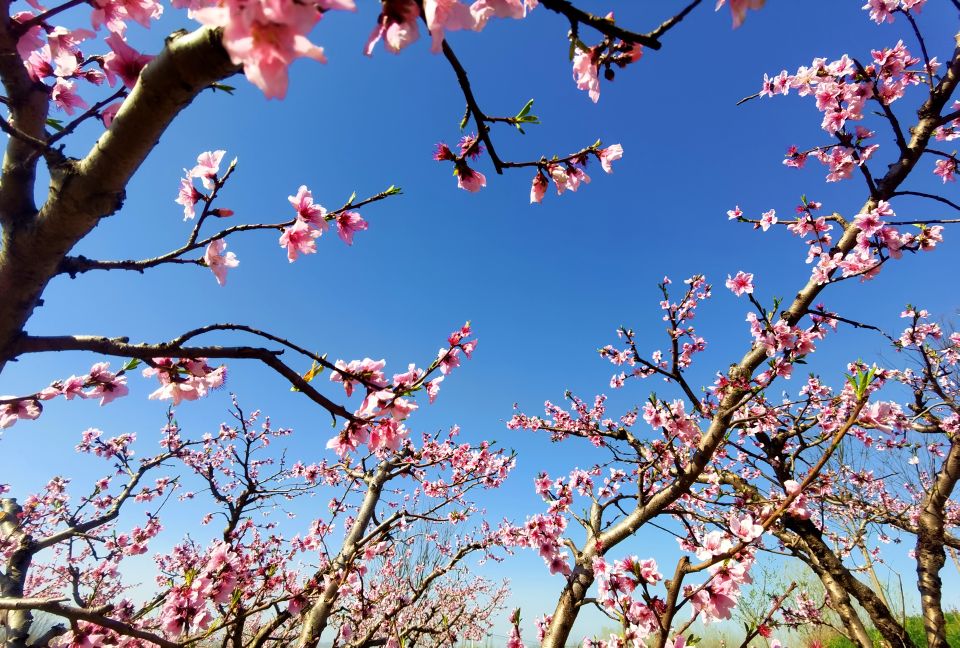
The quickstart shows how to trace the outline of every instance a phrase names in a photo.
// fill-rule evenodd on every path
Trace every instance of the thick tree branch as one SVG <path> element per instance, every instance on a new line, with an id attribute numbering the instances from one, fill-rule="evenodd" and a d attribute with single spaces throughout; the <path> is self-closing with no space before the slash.
<path id="1" fill-rule="evenodd" d="M 3 259 L 3 249 L 7 246 L 10 231 L 14 225 L 32 218 L 36 212 L 34 197 L 37 161 L 35 154 L 38 142 L 46 142 L 45 125 L 48 112 L 49 95 L 46 86 L 31 79 L 17 50 L 19 35 L 16 24 L 10 17 L 10 0 L 1 0 L 0 5 L 0 80 L 3 84 L 10 114 L 5 130 L 11 136 L 7 143 L 2 165 L 2 176 L 0 180 L 0 223 L 3 239 L 0 249 L 0 264 Z M 0 282 L 0 295 L 4 287 Z"/>
<path id="2" fill-rule="evenodd" d="M 61 601 L 54 600 L 23 598 L 0 598 L 0 609 L 7 610 L 39 610 L 74 621 L 83 621 L 97 625 L 122 635 L 137 638 L 151 643 L 162 648 L 181 648 L 182 644 L 170 641 L 156 634 L 142 630 L 116 620 L 97 611 L 66 605 Z"/>
<path id="3" fill-rule="evenodd" d="M 83 160 L 67 159 L 49 160 L 51 179 L 48 199 L 29 226 L 12 227 L 13 219 L 7 218 L 0 258 L 0 294 L 4 294 L 4 308 L 0 313 L 0 370 L 11 357 L 10 348 L 40 301 L 40 296 L 68 251 L 97 225 L 100 219 L 117 211 L 122 205 L 126 184 L 156 144 L 173 119 L 206 87 L 236 71 L 221 44 L 219 30 L 202 28 L 190 33 L 179 32 L 168 38 L 164 50 L 146 66 L 109 129 L 99 139 Z M 11 157 L 12 147 L 25 145 L 10 139 L 0 194 L 0 211 L 9 215 L 32 210 L 32 204 L 11 195 L 15 190 L 28 193 L 32 202 L 32 170 L 18 167 L 14 163 L 27 154 L 23 151 L 14 151 L 20 157 Z M 9 57 L 0 57 L 0 74 L 10 90 L 26 95 L 37 90 L 22 79 L 26 74 L 21 61 L 11 61 Z M 39 118 L 41 125 L 46 116 L 47 99 L 44 93 L 42 110 L 37 114 L 31 111 L 29 124 L 15 117 L 14 123 L 20 130 L 39 137 L 43 133 L 32 127 Z M 0 33 L 0 52 L 13 46 L 9 33 Z"/>

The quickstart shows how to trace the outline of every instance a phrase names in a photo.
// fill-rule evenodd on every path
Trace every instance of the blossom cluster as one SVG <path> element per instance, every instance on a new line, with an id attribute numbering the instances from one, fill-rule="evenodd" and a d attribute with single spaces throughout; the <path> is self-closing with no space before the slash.
<path id="1" fill-rule="evenodd" d="M 100 399 L 100 406 L 105 405 L 120 397 L 128 395 L 127 379 L 123 370 L 116 373 L 109 371 L 109 363 L 100 362 L 93 365 L 87 374 L 56 381 L 36 394 L 25 397 L 0 396 L 0 430 L 10 427 L 20 419 L 32 420 L 38 418 L 42 411 L 42 402 L 62 396 L 68 400 L 76 398 L 85 399 Z"/>
<path id="2" fill-rule="evenodd" d="M 163 13 L 163 6 L 154 0 L 97 0 L 92 2 L 91 25 L 98 32 L 104 27 L 109 34 L 103 39 L 109 50 L 105 55 L 87 56 L 80 49 L 81 44 L 97 36 L 96 32 L 83 28 L 69 28 L 53 24 L 49 20 L 60 11 L 48 11 L 37 2 L 31 2 L 32 10 L 19 11 L 11 17 L 18 33 L 17 50 L 31 79 L 46 86 L 54 106 L 71 116 L 79 109 L 89 109 L 89 104 L 81 95 L 78 83 L 98 87 L 105 82 L 112 88 L 120 81 L 120 89 L 105 101 L 99 102 L 90 112 L 99 116 L 108 128 L 123 103 L 111 99 L 121 99 L 136 82 L 142 69 L 153 57 L 139 52 L 129 45 L 125 36 L 128 22 L 133 21 L 147 27 Z"/>
<path id="3" fill-rule="evenodd" d="M 823 206 L 815 201 L 805 199 L 796 209 L 796 219 L 789 221 L 780 221 L 773 210 L 768 210 L 757 222 L 745 218 L 739 207 L 727 213 L 732 218 L 755 223 L 765 231 L 777 224 L 785 226 L 789 232 L 805 240 L 808 247 L 806 262 L 813 265 L 812 278 L 821 285 L 838 280 L 833 275 L 838 274 L 840 278 L 858 277 L 864 281 L 876 276 L 887 261 L 899 259 L 907 252 L 933 251 L 943 240 L 943 229 L 941 225 L 920 223 L 916 224 L 916 232 L 905 232 L 888 221 L 897 215 L 888 201 L 880 200 L 854 217 L 854 225 L 858 228 L 855 247 L 845 254 L 834 249 L 833 225 L 830 221 L 845 223 L 837 214 L 826 216 L 816 214 Z M 752 277 L 741 273 L 736 280 L 727 284 L 737 294 L 752 292 Z"/>
<path id="4" fill-rule="evenodd" d="M 175 202 L 183 206 L 185 220 L 196 218 L 198 205 L 203 204 L 199 219 L 187 245 L 181 252 L 206 244 L 202 261 L 212 272 L 220 286 L 225 285 L 227 271 L 238 266 L 239 261 L 233 252 L 227 252 L 226 237 L 233 229 L 224 230 L 197 244 L 196 239 L 204 220 L 210 216 L 221 218 L 234 215 L 234 210 L 212 206 L 220 191 L 236 166 L 237 160 L 233 160 L 222 176 L 219 169 L 226 151 L 204 151 L 198 155 L 196 166 L 184 172 Z M 264 229 L 271 228 L 280 230 L 279 245 L 286 250 L 288 260 L 292 263 L 301 255 L 317 253 L 316 239 L 329 230 L 329 223 L 334 221 L 339 236 L 344 243 L 352 245 L 355 233 L 368 229 L 368 224 L 356 210 L 344 208 L 330 213 L 316 201 L 307 186 L 301 185 L 296 194 L 287 198 L 297 215 L 290 221 L 273 225 L 251 225 L 248 229 Z M 198 181 L 208 193 L 203 193 L 197 186 Z"/>
<path id="5" fill-rule="evenodd" d="M 644 640 L 658 628 L 657 614 L 665 610 L 664 602 L 658 598 L 649 596 L 647 588 L 656 585 L 663 577 L 653 559 L 640 559 L 634 555 L 611 563 L 601 556 L 593 559 L 592 568 L 597 584 L 597 600 L 602 609 L 623 620 L 625 643 L 631 646 L 644 646 Z M 639 601 L 634 598 L 634 593 L 639 588 L 643 595 Z"/>
<path id="6" fill-rule="evenodd" d="M 783 164 L 796 168 L 803 167 L 810 153 L 828 168 L 827 182 L 833 182 L 849 178 L 856 169 L 863 166 L 876 152 L 878 145 L 866 143 L 875 133 L 859 125 L 851 133 L 844 127 L 850 122 L 864 119 L 867 101 L 874 99 L 886 110 L 902 97 L 909 86 L 922 84 L 925 78 L 934 76 L 939 65 L 935 57 L 920 69 L 913 69 L 921 60 L 912 55 L 901 40 L 895 47 L 871 51 L 872 63 L 862 66 L 846 54 L 831 63 L 824 58 L 814 59 L 810 66 L 802 66 L 791 76 L 785 69 L 772 78 L 765 74 L 760 96 L 787 95 L 793 89 L 801 97 L 814 96 L 817 108 L 823 115 L 821 126 L 824 131 L 838 139 L 840 143 L 816 147 L 809 151 L 800 151 L 795 145 L 789 149 Z"/>
<path id="7" fill-rule="evenodd" d="M 142 371 L 143 377 L 156 377 L 161 386 L 149 395 L 148 399 L 171 400 L 174 407 L 184 400 L 191 401 L 207 395 L 211 389 L 219 388 L 225 383 L 227 370 L 225 364 L 215 368 L 208 365 L 205 358 L 181 358 L 177 360 L 167 357 L 151 358 L 150 366 Z"/>
<path id="8" fill-rule="evenodd" d="M 622 158 L 623 150 L 621 144 L 614 144 L 607 147 L 591 147 L 562 160 L 540 163 L 531 185 L 530 203 L 540 203 L 544 197 L 550 181 L 554 183 L 558 196 L 563 194 L 567 190 L 575 192 L 581 184 L 590 183 L 590 177 L 584 172 L 591 155 L 595 156 L 604 171 L 609 174 L 613 172 L 612 162 Z"/>
<path id="9" fill-rule="evenodd" d="M 289 262 L 294 262 L 300 254 L 311 254 L 317 251 L 315 240 L 329 229 L 328 221 L 335 221 L 338 234 L 347 245 L 352 245 L 354 233 L 368 229 L 368 224 L 357 211 L 347 210 L 330 213 L 321 205 L 314 202 L 312 193 L 305 185 L 301 185 L 296 194 L 287 198 L 296 212 L 296 217 L 293 223 L 284 228 L 278 244 L 286 249 Z"/>
<path id="10" fill-rule="evenodd" d="M 686 288 L 680 300 L 671 300 L 669 287 L 673 282 L 666 276 L 659 285 L 663 298 L 660 302 L 660 307 L 663 312 L 662 319 L 668 323 L 667 333 L 675 343 L 671 352 L 665 355 L 661 349 L 654 350 L 647 359 L 638 349 L 634 331 L 623 326 L 617 330 L 617 335 L 627 343 L 625 347 L 608 345 L 600 349 L 599 354 L 615 365 L 629 367 L 630 371 L 622 371 L 612 376 L 610 383 L 611 388 L 621 388 L 628 378 L 642 379 L 657 375 L 666 375 L 674 361 L 678 370 L 685 370 L 691 366 L 695 355 L 706 350 L 707 341 L 698 334 L 691 322 L 695 317 L 697 307 L 712 296 L 712 287 L 703 275 L 695 275 L 683 281 Z"/>
<path id="11" fill-rule="evenodd" d="M 477 345 L 469 321 L 464 326 L 448 335 L 448 346 L 440 349 L 435 360 L 424 370 L 411 363 L 405 372 L 396 374 L 388 381 L 384 372 L 386 361 L 367 358 L 348 362 L 336 360 L 330 381 L 342 383 L 347 396 L 352 396 L 356 388 L 362 386 L 366 392 L 360 406 L 354 413 L 354 417 L 339 434 L 328 441 L 327 446 L 342 456 L 365 444 L 371 452 L 397 451 L 410 434 L 403 421 L 420 406 L 410 396 L 421 390 L 426 392 L 430 403 L 434 402 L 439 392 L 441 381 L 460 365 L 462 356 L 470 358 Z"/>

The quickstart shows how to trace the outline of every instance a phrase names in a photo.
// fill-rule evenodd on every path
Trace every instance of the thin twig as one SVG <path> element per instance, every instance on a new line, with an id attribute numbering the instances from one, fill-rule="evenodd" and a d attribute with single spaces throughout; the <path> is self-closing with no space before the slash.
<path id="1" fill-rule="evenodd" d="M 50 137 L 48 141 L 50 145 L 72 133 L 79 125 L 88 119 L 99 114 L 101 110 L 118 99 L 126 96 L 127 92 L 126 88 L 122 87 L 107 98 L 96 103 L 80 116 L 72 121 L 61 130 Z"/>
<path id="2" fill-rule="evenodd" d="M 903 196 L 914 196 L 928 198 L 940 202 L 960 211 L 960 205 L 938 195 L 923 192 L 903 190 L 905 191 L 897 191 L 892 193 L 890 197 Z"/>
<path id="3" fill-rule="evenodd" d="M 900 7 L 896 10 L 901 12 L 907 19 L 911 25 L 914 32 L 919 42 L 925 63 L 927 72 L 927 80 L 931 91 L 934 89 L 933 77 L 933 73 L 927 49 L 925 43 L 918 26 L 913 16 L 909 10 Z"/>
<path id="4" fill-rule="evenodd" d="M 442 52 L 452 67 L 455 73 L 467 104 L 467 109 L 473 116 L 478 132 L 478 136 L 484 144 L 498 174 L 503 174 L 503 164 L 497 154 L 489 135 L 489 127 L 486 123 L 487 118 L 480 108 L 472 91 L 467 73 L 465 69 L 445 39 L 442 44 Z"/>
<path id="5" fill-rule="evenodd" d="M 655 39 L 659 39 L 664 34 L 685 18 L 695 7 L 699 5 L 702 0 L 695 0 L 677 14 L 662 23 L 662 24 L 652 31 L 648 33 L 648 36 Z"/>
<path id="6" fill-rule="evenodd" d="M 573 23 L 577 23 L 586 25 L 609 37 L 618 38 L 626 42 L 637 43 L 654 50 L 660 50 L 661 44 L 655 36 L 633 32 L 619 27 L 611 20 L 588 13 L 574 6 L 567 0 L 541 0 L 541 4 L 547 9 L 565 16 Z M 688 12 L 689 8 L 682 13 Z M 662 24 L 658 29 L 663 28 Z M 699 0 L 693 4 L 696 5 Z"/>

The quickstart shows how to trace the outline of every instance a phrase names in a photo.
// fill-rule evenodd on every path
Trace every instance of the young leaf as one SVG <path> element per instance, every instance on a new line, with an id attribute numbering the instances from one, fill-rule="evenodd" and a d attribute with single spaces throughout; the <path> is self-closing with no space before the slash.
<path id="1" fill-rule="evenodd" d="M 129 359 L 122 367 L 121 371 L 127 372 L 133 370 L 141 364 L 140 360 L 136 358 Z"/>
<path id="2" fill-rule="evenodd" d="M 530 99 L 516 116 L 519 119 L 529 114 L 530 111 L 534 102 L 534 99 Z"/>

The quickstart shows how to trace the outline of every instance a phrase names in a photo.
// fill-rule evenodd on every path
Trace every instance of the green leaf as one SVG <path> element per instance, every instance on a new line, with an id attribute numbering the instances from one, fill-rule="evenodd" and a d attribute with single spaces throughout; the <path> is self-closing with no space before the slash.
<path id="1" fill-rule="evenodd" d="M 210 87 L 215 91 L 219 90 L 227 93 L 228 94 L 232 95 L 236 89 L 235 87 L 220 83 L 213 83 Z"/>
<path id="2" fill-rule="evenodd" d="M 346 204 L 351 205 L 352 205 L 357 195 L 357 191 L 353 191 L 351 195 Z"/>
<path id="3" fill-rule="evenodd" d="M 324 371 L 324 366 L 315 360 L 312 363 L 311 368 L 302 376 L 305 381 L 309 383 L 318 375 Z M 297 392 L 301 391 L 297 386 L 293 385 L 291 387 L 291 391 Z M 326 359 L 327 355 L 325 354 L 321 357 L 322 361 Z"/>
<path id="4" fill-rule="evenodd" d="M 402 193 L 402 189 L 392 184 L 384 193 L 387 195 L 397 195 Z"/>
<path id="5" fill-rule="evenodd" d="M 855 391 L 859 388 L 856 381 L 853 376 L 845 374 L 845 378 L 846 380 L 851 386 L 854 390 Z"/>
<path id="6" fill-rule="evenodd" d="M 133 370 L 141 364 L 140 360 L 136 358 L 129 359 L 122 367 L 121 371 L 127 372 Z"/>
<path id="7" fill-rule="evenodd" d="M 58 131 L 63 131 L 63 121 L 52 118 L 46 118 L 46 125 Z"/>
<path id="8" fill-rule="evenodd" d="M 534 102 L 534 99 L 530 99 L 516 116 L 519 119 L 529 114 L 530 111 Z"/>

